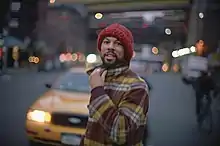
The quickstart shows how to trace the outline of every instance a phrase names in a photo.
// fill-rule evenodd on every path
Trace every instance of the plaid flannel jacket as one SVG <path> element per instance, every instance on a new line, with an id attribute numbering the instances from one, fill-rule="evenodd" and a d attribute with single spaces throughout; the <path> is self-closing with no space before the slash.
<path id="1" fill-rule="evenodd" d="M 148 97 L 148 87 L 144 80 L 134 73 L 127 67 L 123 67 L 109 70 L 108 71 L 105 81 L 105 85 L 103 88 L 102 86 L 94 88 L 91 92 L 90 102 L 88 106 L 89 112 L 89 117 L 87 125 L 86 133 L 81 142 L 81 146 L 112 146 L 116 145 L 137 146 L 141 146 L 144 130 L 146 124 L 149 100 Z"/>

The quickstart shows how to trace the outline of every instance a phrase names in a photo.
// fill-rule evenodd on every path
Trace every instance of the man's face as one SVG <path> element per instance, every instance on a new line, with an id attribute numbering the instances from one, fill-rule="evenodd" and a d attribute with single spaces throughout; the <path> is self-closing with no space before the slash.
<path id="1" fill-rule="evenodd" d="M 100 54 L 105 64 L 110 65 L 124 60 L 124 49 L 120 41 L 113 37 L 106 37 L 103 41 L 101 45 L 101 47 Z"/>

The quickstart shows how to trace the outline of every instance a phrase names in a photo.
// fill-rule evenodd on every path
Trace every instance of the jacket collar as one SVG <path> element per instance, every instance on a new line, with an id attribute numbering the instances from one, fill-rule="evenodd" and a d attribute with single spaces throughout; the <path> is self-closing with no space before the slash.
<path id="1" fill-rule="evenodd" d="M 107 77 L 112 76 L 117 76 L 123 73 L 128 71 L 129 70 L 129 66 L 122 66 L 117 68 L 111 69 L 107 69 L 107 76 L 106 74 Z"/>
<path id="2" fill-rule="evenodd" d="M 101 65 L 94 67 L 91 69 L 91 68 L 86 71 L 89 76 L 95 69 L 100 68 L 106 70 L 107 70 L 107 72 L 106 76 L 108 77 L 113 76 L 117 76 L 123 73 L 128 71 L 129 69 L 129 65 L 121 65 L 117 67 L 117 66 L 114 68 L 112 68 L 108 69 L 107 67 L 107 69 Z"/>

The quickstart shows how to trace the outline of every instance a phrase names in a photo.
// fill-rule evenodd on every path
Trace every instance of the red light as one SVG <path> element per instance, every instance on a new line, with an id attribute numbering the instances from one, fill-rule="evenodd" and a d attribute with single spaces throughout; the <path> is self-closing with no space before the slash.
<path id="1" fill-rule="evenodd" d="M 79 60 L 83 60 L 84 54 L 80 52 L 75 53 L 77 54 L 77 59 Z"/>
<path id="2" fill-rule="evenodd" d="M 66 55 L 66 59 L 69 61 L 73 60 L 72 59 L 72 54 L 71 53 L 67 53 Z"/>
<path id="3" fill-rule="evenodd" d="M 3 50 L 4 49 L 0 48 L 0 57 L 4 56 L 3 55 Z"/>
<path id="4" fill-rule="evenodd" d="M 61 54 L 60 57 L 64 58 L 65 56 L 65 54 Z"/>
<path id="5" fill-rule="evenodd" d="M 144 24 L 143 23 L 142 28 L 147 28 L 149 26 L 146 24 Z"/>
<path id="6" fill-rule="evenodd" d="M 78 58 L 83 54 L 80 52 L 78 52 L 76 53 Z"/>
<path id="7" fill-rule="evenodd" d="M 66 60 L 66 55 L 65 54 L 61 54 L 59 58 L 61 62 L 67 61 Z"/>

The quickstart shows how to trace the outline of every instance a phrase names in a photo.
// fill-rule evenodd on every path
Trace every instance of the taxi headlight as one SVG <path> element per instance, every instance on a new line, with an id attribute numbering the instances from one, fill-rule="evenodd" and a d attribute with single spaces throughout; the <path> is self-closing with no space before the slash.
<path id="1" fill-rule="evenodd" d="M 51 114 L 50 113 L 38 110 L 31 110 L 33 111 L 29 111 L 27 114 L 27 119 L 30 120 L 43 123 L 47 123 L 51 121 Z"/>

